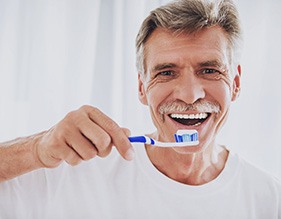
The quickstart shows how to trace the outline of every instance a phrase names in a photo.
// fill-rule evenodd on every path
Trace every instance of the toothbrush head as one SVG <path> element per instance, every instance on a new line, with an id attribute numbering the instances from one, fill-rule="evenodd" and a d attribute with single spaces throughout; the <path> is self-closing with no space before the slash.
<path id="1" fill-rule="evenodd" d="M 174 134 L 174 135 L 176 142 L 197 142 L 198 140 L 198 132 L 195 130 L 178 130 L 176 134 Z"/>

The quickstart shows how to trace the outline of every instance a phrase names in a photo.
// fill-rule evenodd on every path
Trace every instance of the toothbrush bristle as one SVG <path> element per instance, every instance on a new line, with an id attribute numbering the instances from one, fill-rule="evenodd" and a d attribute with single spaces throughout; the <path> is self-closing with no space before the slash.
<path id="1" fill-rule="evenodd" d="M 191 142 L 198 141 L 198 132 L 195 130 L 178 130 L 176 134 L 174 135 L 175 137 L 176 142 Z"/>

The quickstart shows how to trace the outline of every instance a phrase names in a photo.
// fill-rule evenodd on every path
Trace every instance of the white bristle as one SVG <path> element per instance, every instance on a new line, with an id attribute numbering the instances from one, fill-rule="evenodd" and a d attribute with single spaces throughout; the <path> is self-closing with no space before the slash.
<path id="1" fill-rule="evenodd" d="M 175 138 L 177 142 L 191 142 L 198 141 L 198 132 L 195 130 L 178 130 L 176 134 L 175 133 Z"/>

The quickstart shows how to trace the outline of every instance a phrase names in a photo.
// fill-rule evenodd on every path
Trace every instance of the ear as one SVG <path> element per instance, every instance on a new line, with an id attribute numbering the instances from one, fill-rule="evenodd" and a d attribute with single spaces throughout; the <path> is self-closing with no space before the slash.
<path id="1" fill-rule="evenodd" d="M 237 67 L 237 72 L 235 76 L 233 81 L 232 94 L 232 99 L 230 100 L 234 101 L 239 97 L 241 86 L 241 81 L 240 83 L 241 75 L 241 67 L 239 64 Z"/>
<path id="2" fill-rule="evenodd" d="M 142 73 L 138 73 L 138 96 L 141 103 L 145 105 L 148 105 L 147 98 L 144 85 L 144 77 Z"/>

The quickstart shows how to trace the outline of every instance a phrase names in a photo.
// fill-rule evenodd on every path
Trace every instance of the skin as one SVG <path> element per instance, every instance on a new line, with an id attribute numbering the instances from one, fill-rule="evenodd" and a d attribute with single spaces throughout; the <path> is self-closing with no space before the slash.
<path id="1" fill-rule="evenodd" d="M 176 147 L 168 148 L 152 147 L 146 144 L 146 150 L 151 161 L 157 169 L 169 177 L 179 182 L 191 185 L 200 185 L 209 182 L 218 176 L 223 169 L 227 159 L 228 151 L 216 143 L 216 136 L 226 120 L 231 102 L 235 100 L 239 94 L 241 69 L 239 65 L 235 66 L 231 66 L 228 43 L 226 35 L 221 28 L 215 27 L 207 28 L 195 34 L 190 35 L 184 34 L 175 34 L 167 30 L 161 28 L 157 28 L 148 39 L 145 45 L 145 73 L 139 73 L 139 98 L 142 103 L 149 106 L 152 119 L 157 131 L 149 135 L 154 138 L 161 141 L 173 141 L 173 135 L 179 129 L 194 129 L 198 130 L 200 145 L 191 147 Z M 168 102 L 179 101 L 189 104 L 193 104 L 199 100 L 205 100 L 220 105 L 220 113 L 212 113 L 208 119 L 200 125 L 195 127 L 191 127 L 180 124 L 171 119 L 168 114 L 161 115 L 159 112 L 159 107 Z M 173 113 L 186 114 L 199 113 L 195 111 L 189 111 L 185 112 L 171 112 Z"/>
<path id="2" fill-rule="evenodd" d="M 1 159 L 0 172 L 0 182 L 7 180 L 39 168 L 54 168 L 58 166 L 64 161 L 74 166 L 83 161 L 89 160 L 97 156 L 104 157 L 108 155 L 114 145 L 117 149 L 122 157 L 127 160 L 132 160 L 134 153 L 132 146 L 128 140 L 130 133 L 128 129 L 119 127 L 115 122 L 98 109 L 91 106 L 84 106 L 67 114 L 65 118 L 49 130 L 28 137 L 18 138 L 18 139 L 0 144 L 0 155 Z"/>

